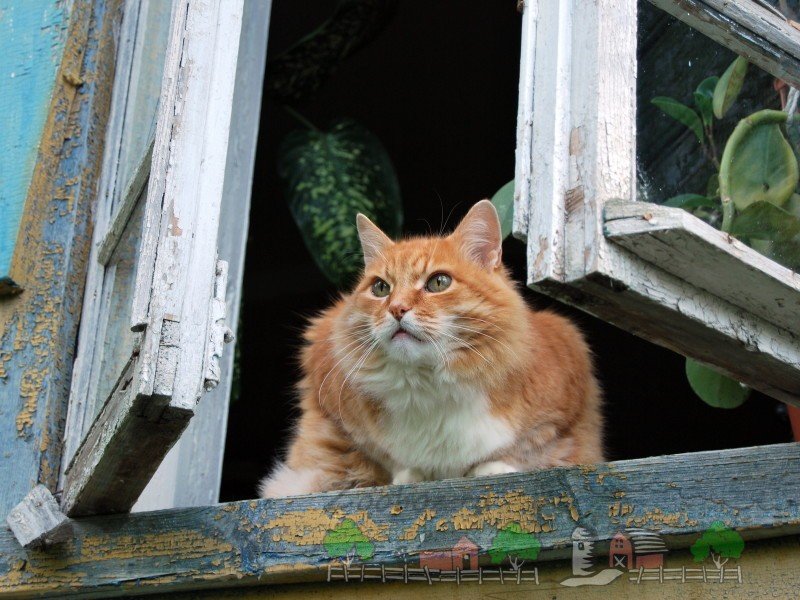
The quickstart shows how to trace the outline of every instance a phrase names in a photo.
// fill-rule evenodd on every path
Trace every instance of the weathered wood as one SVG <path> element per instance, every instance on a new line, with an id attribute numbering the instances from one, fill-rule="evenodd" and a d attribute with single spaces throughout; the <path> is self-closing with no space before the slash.
<path id="1" fill-rule="evenodd" d="M 133 171 L 131 178 L 121 196 L 120 202 L 100 243 L 97 260 L 102 265 L 107 265 L 123 234 L 139 199 L 146 187 L 150 171 L 153 147 L 153 140 L 151 140 L 144 155 L 140 159 Z"/>
<path id="2" fill-rule="evenodd" d="M 714 228 L 680 208 L 667 207 L 641 202 L 610 202 L 605 204 L 605 233 L 607 237 L 647 261 L 693 285 L 730 302 L 767 321 L 800 335 L 800 275 L 760 254 L 729 235 Z"/>
<path id="3" fill-rule="evenodd" d="M 570 557 L 573 530 L 578 526 L 589 528 L 601 554 L 609 540 L 624 527 L 640 527 L 660 534 L 670 549 L 690 546 L 713 523 L 720 520 L 748 540 L 800 533 L 800 505 L 796 502 L 800 469 L 800 444 L 785 445 L 659 457 L 580 467 L 562 468 L 481 479 L 465 479 L 368 489 L 283 499 L 242 501 L 214 506 L 75 520 L 75 538 L 48 552 L 24 552 L 9 533 L 0 531 L 0 595 L 40 593 L 63 597 L 71 594 L 126 595 L 160 591 L 325 578 L 327 565 L 339 559 L 328 555 L 323 542 L 326 534 L 347 519 L 353 520 L 375 550 L 369 563 L 401 564 L 406 560 L 417 560 L 419 551 L 448 549 L 465 534 L 485 554 L 499 529 L 517 522 L 524 531 L 534 532 L 541 545 L 540 562 Z"/>
<path id="4" fill-rule="evenodd" d="M 45 546 L 64 541 L 72 535 L 71 521 L 61 512 L 57 501 L 46 487 L 40 484 L 30 491 L 20 503 L 11 510 L 7 517 L 6 521 L 20 545 L 28 549 Z"/>
<path id="5" fill-rule="evenodd" d="M 189 1 L 173 14 L 172 31 L 166 57 L 148 193 L 141 255 L 137 270 L 136 290 L 133 300 L 132 326 L 145 332 L 140 351 L 140 370 L 133 381 L 138 393 L 151 396 L 156 388 L 170 386 L 170 405 L 189 410 L 195 406 L 203 391 L 203 372 L 208 334 L 208 317 L 214 282 L 220 207 L 222 197 L 243 5 L 242 0 L 216 0 L 208 3 Z M 174 381 L 156 381 L 156 367 L 164 321 L 178 322 L 180 346 Z"/>
<path id="6" fill-rule="evenodd" d="M 800 405 L 800 383 L 798 361 L 798 342 L 796 336 L 670 274 L 637 257 L 623 248 L 615 246 L 608 251 L 614 265 L 607 271 L 597 271 L 583 278 L 562 284 L 537 285 L 533 288 L 596 316 L 649 341 L 703 362 L 759 391 L 787 403 Z"/>
<path id="7" fill-rule="evenodd" d="M 163 403 L 156 399 L 136 393 L 133 383 L 138 357 L 133 356 L 100 413 L 83 439 L 65 473 L 61 510 L 69 516 L 78 516 L 124 512 L 130 509 L 164 457 L 186 427 L 193 413 L 180 409 L 163 409 Z M 154 412 L 159 414 L 156 423 L 151 419 Z M 157 410 L 152 410 L 155 403 Z"/>
<path id="8" fill-rule="evenodd" d="M 137 344 L 135 361 L 95 421 L 70 419 L 76 438 L 83 440 L 64 476 L 64 509 L 69 515 L 129 510 L 185 427 L 202 392 L 215 278 L 218 225 L 226 162 L 242 13 L 242 0 L 204 2 L 174 3 L 163 71 L 162 86 L 136 272 L 131 321 L 133 331 L 145 330 Z M 106 340 L 105 326 L 112 301 L 114 268 L 96 269 L 93 289 L 101 293 L 82 332 L 81 349 L 92 365 L 90 374 L 76 373 L 72 399 L 78 413 L 80 405 L 104 399 L 93 382 L 104 364 L 95 346 L 116 342 Z M 103 220 L 95 238 L 113 237 L 123 219 L 110 217 L 115 210 L 111 198 L 121 198 L 114 175 L 109 175 Z M 135 47 L 143 45 L 141 38 L 130 52 L 131 71 L 137 68 Z M 117 128 L 117 147 L 125 146 L 124 125 Z M 116 207 L 116 215 L 124 215 L 125 204 L 133 204 L 128 196 Z M 115 173 L 115 155 L 109 154 L 106 168 Z M 131 1 L 128 7 L 135 15 L 140 3 Z M 140 174 L 146 172 L 146 162 L 141 162 Z M 145 310 L 146 327 L 139 316 Z M 130 186 L 138 185 L 133 173 Z M 135 20 L 129 34 L 136 32 Z"/>
<path id="9" fill-rule="evenodd" d="M 796 87 L 800 87 L 800 32 L 786 20 L 753 0 L 738 0 L 734 2 L 727 0 L 648 0 L 653 4 L 725 46 L 733 50 L 764 70 Z"/>
<path id="10" fill-rule="evenodd" d="M 605 204 L 612 201 L 633 202 L 635 192 L 636 5 L 635 1 L 575 4 L 572 16 L 572 59 L 569 103 L 570 121 L 569 159 L 565 159 L 561 150 L 554 151 L 551 158 L 563 169 L 569 160 L 570 178 L 563 205 L 550 194 L 532 194 L 516 201 L 529 203 L 530 219 L 528 235 L 528 285 L 556 297 L 646 339 L 702 361 L 762 392 L 790 403 L 800 403 L 800 347 L 795 333 L 800 326 L 790 316 L 796 305 L 777 310 L 781 314 L 772 321 L 771 312 L 755 310 L 757 305 L 770 302 L 769 295 L 776 290 L 750 290 L 745 281 L 712 282 L 709 272 L 690 260 L 690 251 L 683 252 L 684 267 L 665 263 L 661 269 L 605 237 L 605 228 L 622 227 L 604 219 Z M 553 26 L 541 28 L 537 48 L 557 45 L 561 35 Z M 554 99 L 534 105 L 534 118 L 553 117 Z M 738 271 L 746 271 L 756 262 L 769 265 L 771 275 L 777 273 L 771 263 L 757 260 L 751 252 L 742 252 L 745 262 Z M 719 250 L 722 239 L 718 233 L 710 234 Z M 552 248 L 563 247 L 563 259 Z M 557 225 L 564 223 L 563 242 Z M 596 56 L 605 57 L 598 66 Z M 563 276 L 558 275 L 563 260 Z"/>
<path id="11" fill-rule="evenodd" d="M 12 271 L 26 292 L 0 302 L 0 394 L 3 416 L 0 420 L 0 515 L 4 515 L 39 482 L 56 491 L 65 414 L 91 235 L 91 208 L 95 200 L 108 112 L 116 46 L 116 30 L 120 18 L 119 1 L 73 1 L 66 44 L 31 183 Z"/>
<path id="12" fill-rule="evenodd" d="M 22 291 L 11 276 L 12 260 L 25 204 L 42 136 L 47 134 L 45 127 L 52 96 L 58 85 L 59 66 L 62 59 L 70 9 L 69 3 L 55 3 L 51 0 L 29 0 L 25 2 L 4 3 L 0 20 L 0 76 L 3 82 L 3 91 L 0 95 L 0 154 L 4 158 L 0 163 L 0 181 L 3 187 L 0 196 L 0 296 Z"/>
<path id="13" fill-rule="evenodd" d="M 219 256 L 229 263 L 229 272 L 226 299 L 226 323 L 234 331 L 238 322 L 251 195 L 271 7 L 271 1 L 245 0 L 231 123 L 231 131 L 224 184 L 218 246 Z M 192 419 L 176 445 L 172 448 L 131 510 L 139 511 L 178 507 L 210 505 L 218 502 L 234 359 L 233 347 L 229 345 L 221 359 L 221 384 L 207 393 L 196 407 Z"/>
<path id="14" fill-rule="evenodd" d="M 574 578 L 570 561 L 559 561 L 542 565 L 538 569 L 538 581 L 522 581 L 521 586 L 514 583 L 485 580 L 460 586 L 454 583 L 405 585 L 367 581 L 352 580 L 346 584 L 321 582 L 280 586 L 266 585 L 172 594 L 168 597 L 178 600 L 185 598 L 193 600 L 211 598 L 219 600 L 234 598 L 238 600 L 302 600 L 319 597 L 329 600 L 346 600 L 362 598 L 374 600 L 417 600 L 421 597 L 446 599 L 475 598 L 556 598 L 560 600 L 618 600 L 685 600 L 689 598 L 758 598 L 769 596 L 776 598 L 794 598 L 797 594 L 797 574 L 800 567 L 800 545 L 794 537 L 748 542 L 741 558 L 735 561 L 737 567 L 730 567 L 734 559 L 724 566 L 732 571 L 741 568 L 742 582 L 727 581 L 723 584 L 698 580 L 654 582 L 638 584 L 627 575 L 601 586 L 566 587 L 561 583 Z M 688 551 L 667 553 L 665 567 L 702 570 Z M 597 561 L 598 570 L 604 565 Z"/>
<path id="15" fill-rule="evenodd" d="M 518 104 L 515 158 L 515 173 L 514 208 L 512 230 L 514 236 L 524 241 L 528 238 L 529 220 L 529 202 L 531 179 L 531 156 L 533 137 L 533 103 L 536 33 L 539 3 L 531 0 L 517 5 L 522 11 L 520 74 L 518 90 L 519 99 Z"/>
<path id="16" fill-rule="evenodd" d="M 571 0 L 566 2 L 545 2 L 539 4 L 538 11 L 532 105 L 532 141 L 528 165 L 530 183 L 526 196 L 528 200 L 528 234 L 534 243 L 528 244 L 529 277 L 539 281 L 549 279 L 563 280 L 564 275 L 564 232 L 567 190 L 570 186 L 570 131 L 574 125 L 570 102 L 573 84 L 579 84 L 572 81 L 573 61 L 581 58 L 577 52 L 573 56 L 573 10 L 581 10 Z M 548 107 L 537 111 L 535 107 Z"/>
<path id="17" fill-rule="evenodd" d="M 143 123 L 127 122 L 127 100 L 131 86 L 142 83 L 142 79 L 155 78 L 160 82 L 163 65 L 154 64 L 151 56 L 148 61 L 148 69 L 138 69 L 139 79 L 132 82 L 135 58 L 142 56 L 141 46 L 148 45 L 153 52 L 153 45 L 146 33 L 138 31 L 142 0 L 125 0 L 119 27 L 119 47 L 111 97 L 111 111 L 104 137 L 106 141 L 98 190 L 98 199 L 93 212 L 94 226 L 78 340 L 78 345 L 71 382 L 70 399 L 64 438 L 64 459 L 61 464 L 61 478 L 73 457 L 99 406 L 106 398 L 98 399 L 96 393 L 98 372 L 102 367 L 104 347 L 102 343 L 109 316 L 114 269 L 107 269 L 101 258 L 102 242 L 111 226 L 114 209 L 113 201 L 120 193 L 117 189 L 119 159 L 125 137 L 130 129 L 143 127 Z M 170 6 L 160 2 L 161 10 L 170 15 Z"/>

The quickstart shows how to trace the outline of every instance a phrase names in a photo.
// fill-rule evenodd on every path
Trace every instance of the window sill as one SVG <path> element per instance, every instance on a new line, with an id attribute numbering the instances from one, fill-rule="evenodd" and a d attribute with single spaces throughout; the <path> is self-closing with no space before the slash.
<path id="1" fill-rule="evenodd" d="M 715 521 L 722 521 L 748 539 L 775 537 L 800 533 L 800 506 L 796 501 L 797 483 L 800 479 L 800 443 L 649 458 L 480 479 L 463 479 L 272 500 L 242 501 L 204 507 L 76 519 L 73 540 L 47 550 L 24 552 L 8 529 L 0 532 L 0 597 L 39 594 L 62 597 L 72 594 L 130 594 L 227 587 L 243 584 L 323 580 L 332 561 L 323 543 L 326 534 L 348 517 L 368 539 L 374 555 L 367 561 L 374 564 L 400 564 L 424 550 L 450 548 L 452 540 L 466 535 L 485 554 L 498 530 L 514 522 L 535 533 L 541 545 L 538 561 L 569 558 L 573 531 L 578 525 L 592 531 L 600 549 L 624 527 L 639 527 L 660 533 L 669 548 L 687 548 Z"/>

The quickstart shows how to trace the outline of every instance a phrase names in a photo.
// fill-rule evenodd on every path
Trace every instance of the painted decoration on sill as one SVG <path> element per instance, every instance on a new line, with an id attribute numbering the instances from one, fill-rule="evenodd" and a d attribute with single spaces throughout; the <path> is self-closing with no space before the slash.
<path id="1" fill-rule="evenodd" d="M 326 536 L 325 547 L 332 559 L 327 568 L 327 581 L 360 582 L 370 581 L 385 582 L 470 583 L 499 582 L 503 584 L 540 584 L 540 577 L 546 576 L 535 563 L 542 545 L 535 535 L 524 532 L 517 522 L 495 532 L 490 548 L 484 552 L 478 544 L 462 532 L 440 534 L 430 548 L 402 554 L 397 563 L 390 565 L 369 562 L 374 553 L 374 546 L 352 520 L 346 519 Z M 725 567 L 730 558 L 740 558 L 745 546 L 740 534 L 716 521 L 690 548 L 695 562 L 703 562 L 710 557 L 715 568 L 685 566 L 668 568 L 665 563 L 668 548 L 658 533 L 639 528 L 625 528 L 612 537 L 605 553 L 597 552 L 598 541 L 592 531 L 580 525 L 573 529 L 571 553 L 572 576 L 558 582 L 561 586 L 574 587 L 607 585 L 626 575 L 628 583 L 665 582 L 743 583 L 741 566 Z M 426 534 L 419 535 L 424 543 Z"/>

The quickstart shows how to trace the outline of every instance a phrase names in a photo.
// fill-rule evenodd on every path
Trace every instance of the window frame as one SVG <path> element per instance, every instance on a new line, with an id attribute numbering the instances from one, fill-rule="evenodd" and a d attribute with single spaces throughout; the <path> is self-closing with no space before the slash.
<path id="1" fill-rule="evenodd" d="M 800 475 L 800 443 L 654 457 L 593 465 L 574 466 L 484 478 L 448 480 L 275 499 L 247 500 L 202 507 L 84 518 L 74 529 L 73 540 L 52 551 L 26 552 L 9 534 L 0 530 L 0 597 L 49 593 L 59 597 L 95 595 L 141 595 L 206 589 L 326 580 L 330 567 L 342 564 L 325 549 L 324 536 L 348 518 L 355 522 L 373 548 L 373 556 L 350 565 L 355 587 L 362 563 L 395 568 L 425 552 L 452 549 L 452 541 L 466 535 L 485 557 L 498 530 L 516 521 L 535 531 L 541 549 L 536 560 L 544 586 L 559 584 L 547 562 L 569 559 L 575 527 L 589 529 L 598 556 L 605 554 L 614 535 L 630 526 L 658 532 L 669 550 L 687 549 L 719 520 L 739 533 L 749 548 L 759 539 L 800 534 L 800 505 L 796 501 L 796 480 Z M 764 553 L 746 550 L 742 560 L 753 560 Z M 681 554 L 689 565 L 693 558 L 688 550 Z M 783 574 L 792 566 L 784 561 Z M 743 565 L 752 574 L 751 562 Z"/>
<path id="2" fill-rule="evenodd" d="M 173 2 L 152 157 L 145 152 L 122 196 L 115 192 L 116 158 L 121 141 L 124 107 L 127 96 L 139 6 L 149 0 L 127 0 L 122 30 L 123 43 L 117 64 L 120 85 L 114 85 L 113 102 L 94 237 L 68 415 L 62 475 L 62 510 L 70 516 L 129 511 L 165 456 L 189 423 L 202 392 L 219 384 L 221 348 L 227 333 L 224 318 L 227 265 L 217 259 L 217 245 L 244 0 Z M 145 188 L 144 225 L 136 273 L 131 330 L 141 332 L 132 356 L 107 400 L 87 430 L 83 425 L 87 394 L 91 389 L 90 366 L 103 321 L 102 287 L 107 262 L 141 193 Z"/>
<path id="3" fill-rule="evenodd" d="M 526 494 L 534 504 L 547 491 L 551 496 L 555 527 L 541 528 L 543 559 L 565 559 L 572 528 L 581 521 L 597 531 L 597 541 L 609 541 L 620 524 L 605 517 L 626 514 L 665 534 L 669 548 L 684 548 L 716 520 L 725 519 L 748 539 L 800 534 L 800 514 L 794 486 L 800 474 L 800 444 L 782 445 L 658 457 L 589 466 L 577 466 L 481 479 L 434 482 L 379 489 L 355 490 L 284 499 L 254 500 L 148 514 L 85 518 L 75 530 L 76 540 L 59 549 L 57 561 L 47 552 L 25 552 L 7 532 L 0 531 L 0 593 L 67 592 L 76 594 L 113 592 L 146 593 L 159 585 L 159 591 L 324 578 L 324 567 L 331 562 L 322 543 L 305 543 L 290 528 L 316 528 L 329 521 L 320 514 L 363 519 L 380 547 L 379 563 L 392 564 L 403 553 L 418 552 L 424 543 L 419 527 L 444 527 L 434 509 L 471 529 L 472 515 L 500 502 L 501 510 L 484 521 L 494 527 L 500 518 L 519 518 L 525 509 L 514 503 Z M 531 271 L 550 273 L 535 285 L 577 304 L 623 320 L 630 308 L 660 306 L 665 322 L 672 313 L 663 298 L 652 298 L 638 288 L 622 302 L 605 298 L 607 294 L 623 294 L 628 290 L 616 287 L 631 270 L 655 269 L 639 258 L 626 257 L 613 272 L 588 277 L 585 264 L 596 265 L 628 255 L 601 235 L 604 221 L 596 205 L 599 200 L 614 200 L 616 189 L 593 187 L 591 193 L 561 194 L 564 208 L 583 208 L 581 214 L 593 227 L 582 241 L 600 239 L 611 258 L 594 256 L 591 263 L 563 263 L 563 268 L 577 267 L 578 280 L 567 280 L 556 267 L 558 261 L 536 263 L 540 251 L 559 257 L 559 246 L 532 247 Z M 613 0 L 559 2 L 556 21 L 566 13 L 584 20 L 594 34 L 603 33 L 605 11 L 613 10 Z M 556 121 L 549 135 L 571 168 L 535 184 L 550 186 L 549 201 L 567 189 L 557 182 L 569 181 L 574 161 L 568 151 L 582 140 L 563 135 L 566 120 Z M 522 216 L 554 236 L 562 232 L 557 212 L 527 212 L 534 206 L 519 201 L 520 191 L 532 184 L 529 170 L 518 179 L 515 228 L 519 235 Z M 521 98 L 533 98 L 532 80 L 533 64 L 524 57 L 536 43 L 534 26 L 539 13 L 527 5 L 524 20 Z M 521 144 L 517 151 L 531 162 L 532 153 L 529 104 L 521 102 Z M 665 287 L 662 296 L 686 289 L 676 277 L 655 271 L 652 281 Z M 569 80 L 555 73 L 560 84 L 548 91 L 570 91 Z M 607 157 L 596 143 L 592 155 L 595 167 Z M 597 116 L 596 106 L 583 106 L 583 117 Z M 97 547 L 119 546 L 117 553 L 97 553 Z M 724 490 L 725 496 L 708 498 L 708 490 Z M 674 330 L 665 327 L 663 343 L 667 345 Z M 571 50 L 565 38 L 553 51 Z M 582 220 L 576 224 L 569 234 L 584 232 Z M 587 36 L 583 52 L 590 52 L 591 36 Z M 75 568 L 80 564 L 81 578 L 75 580 Z M 555 31 L 567 31 L 563 20 Z M 125 569 L 115 567 L 114 561 L 123 561 Z M 588 183 L 598 185 L 599 173 Z M 165 543 L 171 544 L 166 562 Z M 586 85 L 596 85 L 599 75 Z M 597 292 L 592 299 L 585 290 Z"/>
<path id="4" fill-rule="evenodd" d="M 657 228 L 662 231 L 666 221 L 693 224 L 683 231 L 709 252 L 720 251 L 719 233 L 683 211 L 636 201 L 636 0 L 552 3 L 527 1 L 524 14 L 513 235 L 528 242 L 528 285 L 644 338 L 695 359 L 787 403 L 800 405 L 800 357 L 796 331 L 785 330 L 785 316 L 768 309 L 757 312 L 753 303 L 743 309 L 734 297 L 719 295 L 732 286 L 702 287 L 664 270 L 665 259 L 678 260 L 679 247 L 669 248 L 681 236 L 659 237 L 640 231 L 634 244 L 609 231 L 620 211 L 639 212 L 638 220 L 658 212 Z M 780 56 L 765 51 L 785 38 L 787 26 L 775 15 L 751 0 L 737 4 L 707 0 L 689 3 L 697 10 L 685 19 L 684 0 L 659 0 L 652 2 L 694 25 L 699 18 L 705 25 L 701 31 L 738 50 L 771 73 L 785 75 Z M 800 278 L 741 244 L 728 242 L 726 260 L 736 260 L 737 254 L 766 270 L 763 282 L 783 286 L 789 296 L 786 305 L 800 301 Z M 759 53 L 752 53 L 753 39 L 773 32 Z M 736 13 L 737 29 L 725 31 L 733 17 L 717 12 L 716 5 Z M 744 26 L 748 14 L 761 25 L 746 38 Z M 696 261 L 694 269 L 715 269 L 714 262 Z M 800 41 L 800 32 L 792 31 L 794 42 Z M 649 251 L 632 251 L 649 243 Z M 731 36 L 742 43 L 729 43 Z M 548 109 L 535 111 L 536 104 Z"/>

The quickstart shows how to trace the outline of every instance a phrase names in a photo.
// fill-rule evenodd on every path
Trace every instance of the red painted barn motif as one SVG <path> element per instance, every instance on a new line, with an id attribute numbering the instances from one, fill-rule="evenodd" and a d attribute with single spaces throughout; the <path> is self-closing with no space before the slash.
<path id="1" fill-rule="evenodd" d="M 463 536 L 458 541 L 451 550 L 428 550 L 420 552 L 419 559 L 420 568 L 428 567 L 429 569 L 446 570 L 474 570 L 478 568 L 478 553 L 479 547 L 467 537 Z"/>
<path id="2" fill-rule="evenodd" d="M 627 533 L 619 532 L 612 538 L 609 550 L 609 566 L 613 568 L 631 569 L 648 568 L 657 568 L 664 565 L 664 554 L 668 551 L 663 541 L 657 534 L 641 529 L 628 529 Z"/>

